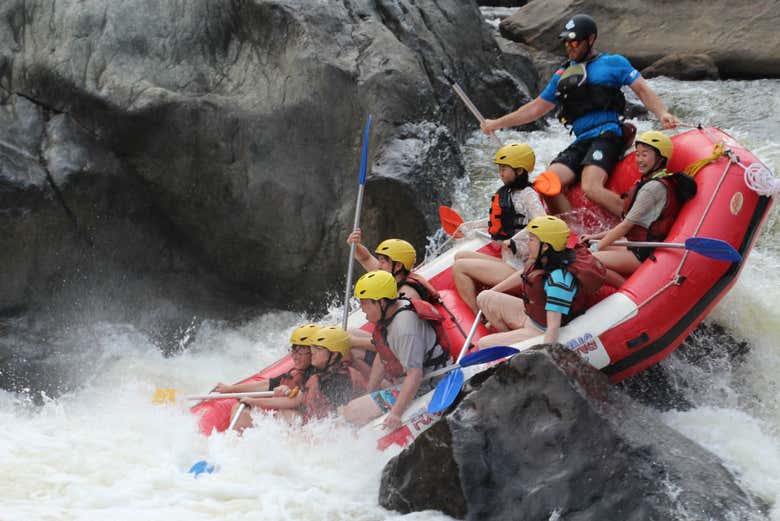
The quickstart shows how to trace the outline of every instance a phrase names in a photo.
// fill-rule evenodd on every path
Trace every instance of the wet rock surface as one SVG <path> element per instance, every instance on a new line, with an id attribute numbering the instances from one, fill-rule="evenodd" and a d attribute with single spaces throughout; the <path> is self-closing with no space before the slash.
<path id="1" fill-rule="evenodd" d="M 753 520 L 764 519 L 763 507 L 747 494 L 720 461 L 710 452 L 663 424 L 654 412 L 637 403 L 608 384 L 606 377 L 582 361 L 577 355 L 560 347 L 552 346 L 520 354 L 510 362 L 499 365 L 445 417 L 449 428 L 431 429 L 398 457 L 407 466 L 385 473 L 379 501 L 388 506 L 405 505 L 405 511 L 433 509 L 431 500 L 410 495 L 398 498 L 401 483 L 432 481 L 447 486 L 443 497 L 454 498 L 461 494 L 465 501 L 467 519 L 489 519 L 568 520 L 728 519 Z M 434 447 L 438 459 L 450 453 L 436 465 L 415 463 L 426 461 L 426 447 Z M 443 474 L 456 463 L 460 484 Z M 393 459 L 387 469 L 397 464 Z"/>
<path id="2" fill-rule="evenodd" d="M 170 271 L 211 274 L 226 290 L 239 285 L 257 301 L 283 305 L 311 304 L 316 294 L 338 285 L 347 251 L 344 239 L 353 217 L 363 127 L 369 113 L 375 115 L 369 159 L 375 166 L 366 184 L 365 240 L 370 245 L 390 234 L 406 236 L 423 251 L 426 235 L 434 228 L 435 205 L 448 202 L 454 180 L 464 175 L 457 139 L 477 124 L 451 91 L 448 82 L 457 80 L 484 110 L 507 111 L 527 97 L 529 89 L 504 61 L 475 4 L 457 1 L 301 2 L 297 0 L 164 3 L 151 12 L 142 0 L 109 3 L 94 1 L 9 0 L 0 5 L 0 115 L 6 124 L 0 133 L 0 228 L 4 243 L 22 247 L 3 248 L 0 259 L 6 269 L 0 312 L 30 306 L 46 296 L 38 289 L 91 267 L 84 257 L 86 243 L 134 267 L 135 272 Z"/>
<path id="3" fill-rule="evenodd" d="M 708 55 L 724 78 L 755 78 L 780 77 L 780 62 L 776 58 L 775 51 L 780 45 L 780 34 L 776 29 L 780 23 L 780 13 L 774 0 L 764 0 L 741 5 L 725 0 L 718 0 L 705 4 L 692 0 L 684 0 L 671 3 L 661 0 L 632 0 L 621 2 L 619 7 L 607 0 L 532 0 L 503 21 L 500 26 L 501 34 L 509 39 L 526 43 L 536 48 L 563 54 L 558 36 L 565 22 L 574 14 L 587 13 L 595 19 L 599 28 L 598 51 L 625 55 L 639 70 L 667 56 L 679 53 Z"/>

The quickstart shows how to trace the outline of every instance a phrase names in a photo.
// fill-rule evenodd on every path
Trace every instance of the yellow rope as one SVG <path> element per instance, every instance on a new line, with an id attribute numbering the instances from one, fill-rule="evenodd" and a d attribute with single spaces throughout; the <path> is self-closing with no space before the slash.
<path id="1" fill-rule="evenodd" d="M 712 155 L 706 158 L 696 161 L 685 168 L 684 173 L 692 177 L 696 175 L 699 171 L 707 165 L 715 161 L 724 155 L 725 148 L 723 143 L 721 142 L 714 145 L 713 148 Z"/>

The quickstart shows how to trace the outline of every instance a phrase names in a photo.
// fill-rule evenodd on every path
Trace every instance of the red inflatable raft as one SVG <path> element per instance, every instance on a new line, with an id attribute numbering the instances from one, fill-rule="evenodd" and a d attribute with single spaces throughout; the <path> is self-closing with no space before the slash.
<path id="1" fill-rule="evenodd" d="M 715 128 L 691 130 L 673 137 L 675 149 L 668 171 L 680 171 L 701 160 L 713 159 L 695 175 L 698 194 L 684 205 L 666 241 L 679 244 L 691 237 L 705 237 L 723 240 L 742 253 L 742 262 L 718 261 L 683 249 L 657 248 L 653 260 L 646 260 L 618 291 L 604 292 L 601 297 L 611 293 L 560 330 L 560 342 L 580 354 L 616 382 L 628 377 L 658 362 L 670 354 L 704 318 L 734 284 L 771 206 L 772 198 L 758 195 L 747 186 L 744 179 L 745 167 L 760 161 L 727 134 Z M 420 267 L 417 272 L 426 277 L 441 294 L 444 306 L 439 308 L 446 317 L 452 315 L 457 323 L 447 325 L 453 350 L 459 350 L 475 316 L 460 300 L 455 290 L 450 269 L 457 251 L 479 251 L 495 254 L 495 250 L 487 239 L 477 237 L 460 240 L 455 247 Z M 392 443 L 404 444 L 436 420 L 425 413 L 426 397 L 420 397 L 404 416 L 405 424 L 399 432 L 385 436 L 382 446 Z M 228 426 L 230 409 L 235 400 L 226 399 L 207 402 L 194 406 L 191 411 L 201 415 L 200 428 L 205 433 L 224 430 Z M 638 178 L 633 152 L 622 160 L 610 178 L 609 187 L 619 194 L 625 192 Z M 291 367 L 291 361 L 286 358 L 248 379 L 268 378 L 284 373 Z M 574 205 L 589 206 L 577 186 L 567 194 Z M 370 327 L 360 311 L 350 317 L 350 327 Z M 522 350 L 542 342 L 541 336 L 515 345 Z M 475 340 L 488 332 L 480 324 Z M 592 208 L 595 215 L 599 215 L 601 208 Z"/>

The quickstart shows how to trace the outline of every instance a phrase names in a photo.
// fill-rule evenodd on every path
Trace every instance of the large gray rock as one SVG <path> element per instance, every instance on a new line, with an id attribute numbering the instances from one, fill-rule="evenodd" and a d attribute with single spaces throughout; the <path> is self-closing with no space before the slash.
<path id="1" fill-rule="evenodd" d="M 671 3 L 664 0 L 628 0 L 617 3 L 607 0 L 533 0 L 502 21 L 500 31 L 507 38 L 525 43 L 544 50 L 562 52 L 561 44 L 557 37 L 563 25 L 573 14 L 587 13 L 595 19 L 599 28 L 597 47 L 600 51 L 625 55 L 639 70 L 665 56 L 676 53 L 705 54 L 711 57 L 724 77 L 780 77 L 780 62 L 776 55 L 776 49 L 780 48 L 780 11 L 775 0 L 740 1 L 718 0 L 704 3 L 696 0 L 682 0 Z"/>
<path id="2" fill-rule="evenodd" d="M 710 56 L 704 54 L 676 53 L 666 56 L 655 62 L 641 71 L 643 77 L 648 78 L 659 76 L 665 76 L 683 80 L 715 80 L 720 79 L 719 71 L 717 66 Z"/>
<path id="3" fill-rule="evenodd" d="M 189 261 L 273 302 L 322 300 L 319 291 L 338 285 L 346 258 L 345 238 L 352 219 L 363 127 L 368 114 L 374 114 L 370 159 L 376 165 L 366 185 L 365 239 L 370 245 L 388 234 L 405 236 L 423 250 L 425 234 L 433 229 L 436 204 L 448 203 L 452 180 L 464 174 L 457 138 L 476 124 L 448 87 L 450 79 L 459 82 L 485 112 L 507 112 L 528 99 L 529 89 L 503 59 L 475 4 L 458 0 L 348 0 L 340 3 L 287 0 L 153 2 L 146 0 L 105 1 L 5 0 L 0 6 L 0 91 L 6 117 L 14 120 L 15 130 L 4 131 L 0 146 L 5 207 L 0 208 L 0 234 L 5 242 L 25 246 L 1 250 L 0 263 L 12 269 L 1 295 L 0 310 L 30 303 L 29 281 L 51 282 L 84 254 L 84 243 L 129 259 L 140 256 L 139 270 L 155 262 L 155 253 L 137 227 L 128 235 L 100 212 L 120 200 L 143 204 L 157 216 L 144 222 L 180 244 L 192 257 Z M 58 117 L 90 139 L 90 146 L 67 144 L 64 149 L 79 149 L 75 162 L 88 167 L 64 167 L 70 154 L 53 152 L 55 137 L 48 121 Z M 35 226 L 42 248 L 29 241 L 20 217 L 29 222 L 48 222 L 50 226 Z M 63 260 L 56 267 L 47 259 L 54 255 Z"/>
<path id="4" fill-rule="evenodd" d="M 462 493 L 468 520 L 576 520 L 727 519 L 751 521 L 765 518 L 761 508 L 740 486 L 715 455 L 661 423 L 656 415 L 610 387 L 605 376 L 572 352 L 561 347 L 550 347 L 522 354 L 487 374 L 478 375 L 480 381 L 446 418 L 448 428 L 431 429 L 397 458 L 406 466 L 402 467 L 391 460 L 383 474 L 380 503 L 406 512 L 436 508 L 442 501 L 403 492 L 405 484 L 437 482 L 437 493 L 456 506 Z M 436 453 L 439 463 L 431 466 L 427 451 Z M 454 462 L 458 470 L 458 480 L 442 473 L 451 472 Z"/>

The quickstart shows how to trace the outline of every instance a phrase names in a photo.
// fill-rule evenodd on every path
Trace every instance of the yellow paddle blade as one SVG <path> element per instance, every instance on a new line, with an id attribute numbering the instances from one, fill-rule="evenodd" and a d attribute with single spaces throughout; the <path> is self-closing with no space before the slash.
<path id="1" fill-rule="evenodd" d="M 161 388 L 156 390 L 152 398 L 152 403 L 156 404 L 160 404 L 171 403 L 176 401 L 176 393 L 175 389 L 169 388 Z"/>

